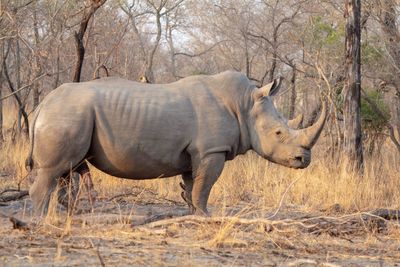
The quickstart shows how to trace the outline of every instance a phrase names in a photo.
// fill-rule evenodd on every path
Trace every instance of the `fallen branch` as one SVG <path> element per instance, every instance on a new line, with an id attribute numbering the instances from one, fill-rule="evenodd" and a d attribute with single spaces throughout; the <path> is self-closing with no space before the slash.
<path id="1" fill-rule="evenodd" d="M 266 232 L 277 231 L 298 231 L 316 235 L 320 235 L 324 233 L 333 236 L 339 236 L 358 233 L 375 232 L 380 232 L 385 230 L 387 225 L 386 221 L 382 216 L 384 216 L 389 217 L 394 215 L 393 212 L 385 213 L 383 209 L 372 212 L 381 215 L 381 217 L 371 213 L 360 213 L 348 215 L 340 217 L 327 217 L 321 216 L 303 219 L 297 219 L 273 220 L 262 218 L 251 219 L 236 217 L 204 217 L 191 215 L 173 218 L 166 216 L 159 216 L 159 218 L 168 218 L 156 221 L 152 219 L 158 219 L 154 216 L 144 221 L 141 226 L 149 229 L 162 228 L 172 224 L 192 225 L 217 224 L 215 225 L 230 224 L 236 227 L 243 227 L 249 231 L 255 227 L 259 229 L 260 225 Z"/>
<path id="2" fill-rule="evenodd" d="M 172 224 L 214 224 L 231 223 L 237 225 L 245 225 L 258 224 L 273 225 L 274 221 L 266 219 L 250 219 L 235 217 L 204 217 L 193 215 L 189 215 L 185 216 L 173 218 L 158 221 L 154 221 L 146 224 L 145 225 L 150 228 L 154 228 L 161 227 Z"/>
<path id="3" fill-rule="evenodd" d="M 0 196 L 0 202 L 8 202 L 18 200 L 23 198 L 24 197 L 29 195 L 29 191 L 27 190 L 17 191 L 18 190 L 8 189 L 6 190 L 4 190 L 0 195 L 1 195 L 7 192 L 11 192 L 16 191 L 16 192 L 17 193 L 5 196 Z"/>
<path id="4" fill-rule="evenodd" d="M 365 214 L 369 214 L 380 217 L 387 220 L 400 220 L 400 210 L 386 209 L 377 209 L 368 213 Z"/>
<path id="5" fill-rule="evenodd" d="M 124 194 L 119 194 L 112 197 L 107 200 L 107 201 L 111 201 L 118 198 L 122 198 L 130 196 L 136 197 L 141 193 L 122 193 Z"/>
<path id="6" fill-rule="evenodd" d="M 122 198 L 132 196 L 136 198 L 137 197 L 145 193 L 152 195 L 153 199 L 155 200 L 168 202 L 175 205 L 180 206 L 186 206 L 186 203 L 184 203 L 170 199 L 158 196 L 159 195 L 155 192 L 149 189 L 137 186 L 131 188 L 134 189 L 139 190 L 139 192 L 136 192 L 124 193 L 116 195 L 110 198 L 108 198 L 108 201 L 111 201 L 118 198 Z"/>

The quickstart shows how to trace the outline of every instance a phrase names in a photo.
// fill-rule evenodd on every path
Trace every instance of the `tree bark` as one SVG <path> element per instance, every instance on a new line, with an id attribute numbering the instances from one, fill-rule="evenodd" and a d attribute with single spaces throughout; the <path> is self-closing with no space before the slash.
<path id="1" fill-rule="evenodd" d="M 159 45 L 161 39 L 162 29 L 161 20 L 161 16 L 160 11 L 161 13 L 161 7 L 159 11 L 157 8 L 156 18 L 157 32 L 155 43 L 151 51 L 148 56 L 147 61 L 146 67 L 145 76 L 148 80 L 150 83 L 154 83 L 155 79 L 154 78 L 153 65 L 154 61 L 154 57 Z"/>
<path id="2" fill-rule="evenodd" d="M 2 96 L 3 86 L 4 79 L 3 72 L 4 66 L 3 66 L 5 54 L 4 47 L 4 41 L 1 41 L 0 50 L 1 59 L 0 66 L 1 66 L 0 71 L 0 98 L 1 100 Z M 2 143 L 4 141 L 3 130 L 3 102 L 0 100 L 0 143 Z"/>
<path id="3" fill-rule="evenodd" d="M 296 96 L 297 98 L 296 91 L 296 66 L 294 63 L 292 68 L 291 87 L 290 99 L 289 108 L 289 113 L 288 117 L 291 119 L 293 119 L 295 112 Z"/>
<path id="4" fill-rule="evenodd" d="M 79 31 L 75 33 L 75 41 L 77 57 L 77 61 L 76 63 L 74 75 L 73 82 L 80 82 L 82 69 L 85 53 L 85 47 L 83 41 L 84 36 L 87 29 L 88 24 L 91 18 L 98 8 L 102 6 L 106 1 L 107 0 L 91 0 L 90 7 L 86 10 L 85 11 L 82 19 L 80 23 Z"/>
<path id="5" fill-rule="evenodd" d="M 0 101 L 0 144 L 4 141 L 3 130 L 3 114 L 2 101 Z M 2 98 L 3 80 L 3 76 L 2 69 L 0 69 L 0 99 Z"/>
<path id="6" fill-rule="evenodd" d="M 363 168 L 363 154 L 362 143 L 361 120 L 361 41 L 361 29 L 360 25 L 361 9 L 361 0 L 346 0 L 345 7 L 346 26 L 345 57 L 346 80 L 343 92 L 344 96 L 344 109 L 343 113 L 344 117 L 344 155 L 351 170 L 362 174 Z"/>
<path id="7" fill-rule="evenodd" d="M 11 92 L 12 92 L 14 97 L 17 102 L 19 110 L 18 114 L 19 126 L 18 130 L 20 135 L 22 128 L 21 117 L 24 119 L 26 132 L 25 130 L 25 133 L 26 137 L 28 136 L 29 122 L 27 113 L 26 113 L 24 105 L 21 99 L 19 94 L 15 92 L 16 90 L 11 80 L 8 70 L 7 63 L 7 59 L 9 54 L 11 43 L 10 45 L 10 41 L 8 41 L 8 45 L 6 49 L 3 49 L 2 64 L 2 72 Z M 18 84 L 18 80 L 17 78 L 17 82 Z"/>
<path id="8" fill-rule="evenodd" d="M 34 73 L 35 77 L 39 76 L 42 70 L 41 68 L 40 55 L 39 51 L 40 39 L 38 25 L 37 14 L 37 10 L 36 1 L 34 4 L 33 20 L 34 32 L 36 49 L 34 65 Z M 33 84 L 33 109 L 34 109 L 38 106 L 39 102 L 39 92 L 40 82 L 38 81 Z"/>

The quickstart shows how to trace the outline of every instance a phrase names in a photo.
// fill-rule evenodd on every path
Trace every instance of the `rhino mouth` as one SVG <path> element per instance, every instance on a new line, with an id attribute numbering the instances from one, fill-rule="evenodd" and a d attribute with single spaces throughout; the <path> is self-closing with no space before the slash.
<path id="1" fill-rule="evenodd" d="M 308 167 L 311 161 L 311 158 L 310 153 L 302 153 L 304 154 L 296 155 L 289 159 L 289 166 L 292 168 L 298 169 L 302 169 Z"/>

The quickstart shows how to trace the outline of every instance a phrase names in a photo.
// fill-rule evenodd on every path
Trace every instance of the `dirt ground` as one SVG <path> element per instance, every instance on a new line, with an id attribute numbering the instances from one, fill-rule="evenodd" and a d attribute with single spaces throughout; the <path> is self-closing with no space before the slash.
<path id="1" fill-rule="evenodd" d="M 32 216 L 31 200 L 27 197 L 16 201 L 2 203 L 0 207 L 0 265 L 5 266 L 156 266 L 327 266 L 400 266 L 400 233 L 397 221 L 388 221 L 363 214 L 344 215 L 334 209 L 328 217 L 327 211 L 313 214 L 301 211 L 301 207 L 281 207 L 277 213 L 275 209 L 265 210 L 252 207 L 247 203 L 239 203 L 233 207 L 221 209 L 210 206 L 213 216 L 209 218 L 186 216 L 187 208 L 184 203 L 159 198 L 151 191 L 138 188 L 134 193 L 96 200 L 93 212 L 78 210 L 73 216 L 67 216 L 65 209 L 58 206 L 47 219 L 38 224 Z M 29 224 L 15 230 L 9 217 L 13 217 Z M 89 206 L 86 199 L 82 199 L 79 206 L 85 208 Z"/>

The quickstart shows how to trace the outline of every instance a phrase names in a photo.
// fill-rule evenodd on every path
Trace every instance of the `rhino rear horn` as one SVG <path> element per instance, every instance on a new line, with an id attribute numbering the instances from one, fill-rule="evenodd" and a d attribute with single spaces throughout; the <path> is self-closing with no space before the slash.
<path id="1" fill-rule="evenodd" d="M 301 125 L 302 121 L 303 123 L 303 118 L 304 118 L 302 114 L 300 114 L 294 118 L 293 119 L 288 121 L 288 126 L 293 129 L 299 129 Z"/>

